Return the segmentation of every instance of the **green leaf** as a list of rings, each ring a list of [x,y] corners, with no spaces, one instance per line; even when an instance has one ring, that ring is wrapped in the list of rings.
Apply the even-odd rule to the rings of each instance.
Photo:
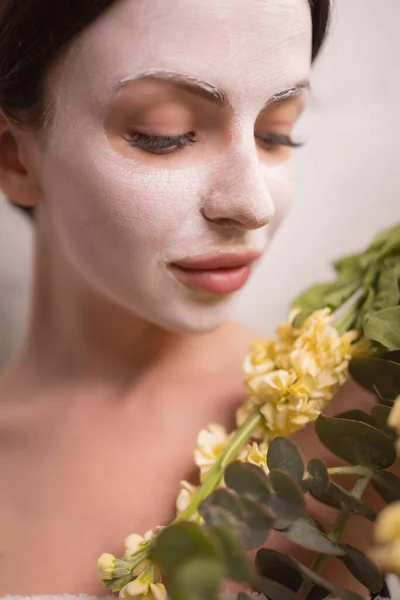
[[[257,552],[255,562],[256,568],[259,575],[272,581],[288,587],[292,591],[297,592],[302,583],[303,578],[296,565],[290,557],[271,549],[262,548]]]
[[[239,593],[236,600],[252,600],[250,596],[244,592],[239,592]]]
[[[221,553],[210,535],[203,527],[191,522],[181,522],[169,526],[162,530],[156,539],[150,551],[151,559],[157,563],[165,574],[171,575],[186,562],[196,559],[204,559],[212,561],[221,559]]]
[[[390,407],[382,405],[378,405],[372,408],[371,413],[378,425],[378,427],[389,439],[394,440],[397,436],[395,430],[388,426],[388,420],[391,409]]]
[[[375,473],[373,477],[372,484],[374,488],[385,501],[387,503],[394,502],[400,500],[400,478],[390,472],[386,471],[382,471],[378,473]]]
[[[294,560],[298,567],[301,572],[309,579],[318,585],[322,587],[334,595],[343,600],[364,600],[359,594],[340,588],[325,580],[310,569],[306,567],[296,560]]]
[[[242,522],[245,526],[238,529],[242,542],[246,549],[249,550],[258,549],[267,539],[274,522],[274,516],[269,512],[268,508],[246,497],[242,497],[241,502],[243,506],[243,513]]]
[[[263,505],[254,501],[250,497],[244,496],[238,497],[235,492],[230,491],[226,489],[219,489],[212,493],[200,506],[199,511],[201,515],[209,526],[222,526],[229,527],[240,540],[247,550],[258,548],[264,543],[268,536],[274,522],[275,516]]]
[[[340,307],[355,294],[361,285],[361,281],[358,278],[354,280],[337,281],[336,285],[332,285],[332,289],[325,295],[324,300],[327,306],[334,311]]]
[[[308,464],[307,469],[309,476],[310,476],[309,487],[310,490],[314,496],[319,497],[328,490],[330,483],[330,479],[328,471],[324,463],[319,459],[311,459]]]
[[[342,544],[342,547],[346,554],[340,558],[343,563],[357,580],[368,589],[371,593],[377,593],[381,591],[384,584],[382,575],[374,563],[364,554],[358,549],[346,544]]]
[[[337,509],[337,510],[341,510],[345,508],[352,513],[363,517],[371,521],[375,521],[376,517],[376,512],[370,507],[364,504],[353,496],[347,491],[333,482],[330,485],[326,492],[319,496],[315,496],[311,493],[318,501],[322,503]]]
[[[255,465],[236,461],[229,464],[225,470],[224,477],[225,483],[227,487],[237,492],[240,496],[245,495],[258,502],[268,504],[270,497],[270,491],[268,485],[268,480],[263,470]]]
[[[362,272],[359,265],[359,261],[360,255],[358,254],[351,254],[353,255],[348,255],[336,260],[333,264],[334,268],[339,274],[343,272],[349,272],[354,274],[358,274]]]
[[[400,296],[399,282],[400,274],[400,263],[397,259],[396,263],[392,261],[385,266],[379,275],[378,290],[373,306],[373,311],[378,311],[386,308],[395,306],[399,304]]]
[[[231,580],[239,582],[248,582],[254,575],[252,566],[249,559],[239,541],[237,536],[227,527],[215,526],[210,528],[210,532],[217,545],[219,546],[226,566],[226,577]]]
[[[288,473],[295,480],[299,482],[302,480],[304,473],[304,463],[297,446],[293,441],[285,437],[277,437],[272,442],[269,447],[267,455],[267,465],[270,470],[276,469],[280,469]]]
[[[367,315],[364,320],[364,334],[368,339],[378,342],[389,349],[400,349],[400,306],[393,307],[389,307]]]
[[[252,586],[260,592],[264,594],[269,600],[297,600],[296,594],[289,589],[282,586],[276,583],[272,582],[265,578],[258,576],[252,580]]]
[[[237,494],[229,489],[217,489],[208,496],[201,504],[198,511],[205,521],[208,522],[208,515],[210,507],[217,507],[226,510],[232,516],[238,519],[241,519],[243,510],[242,504]]]
[[[279,532],[283,537],[293,542],[302,547],[322,554],[338,556],[343,556],[344,552],[340,545],[333,541],[326,535],[317,529],[310,523],[308,519],[303,517],[298,519],[291,524],[288,529]]]
[[[221,561],[208,559],[198,559],[183,564],[176,572],[172,582],[170,596],[172,600],[218,600],[221,585],[225,575],[224,566]]]
[[[364,411],[358,409],[354,409],[335,415],[335,418],[346,419],[365,423],[370,425],[373,427],[377,428],[377,423],[374,417]]]
[[[393,361],[375,358],[368,358],[366,359],[351,359],[349,367],[349,371],[352,378],[365,389],[375,394],[378,390],[380,396],[386,399],[394,400],[400,392],[400,364]]]
[[[375,250],[381,250],[385,246],[389,245],[395,241],[400,233],[400,224],[395,224],[397,225],[385,229],[378,233],[373,239],[368,249]]]
[[[287,528],[291,522],[304,515],[305,503],[303,493],[299,485],[285,472],[277,469],[272,469],[269,475],[269,481],[273,491],[270,502],[270,508],[275,513],[278,518],[273,527],[278,530]]]
[[[364,466],[376,470],[382,470],[387,468],[395,462],[396,458],[396,453],[394,445],[383,433],[376,429],[365,423],[343,419],[332,418],[320,415],[316,421],[315,428],[320,441],[332,452],[341,458],[352,464]]]
[[[311,286],[298,296],[292,303],[292,307],[297,308],[310,313],[316,310],[325,306],[324,299],[325,295],[330,288],[332,283],[324,283]]]

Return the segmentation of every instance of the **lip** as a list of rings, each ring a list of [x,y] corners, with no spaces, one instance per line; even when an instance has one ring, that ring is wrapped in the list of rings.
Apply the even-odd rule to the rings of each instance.
[[[228,294],[238,290],[244,286],[251,275],[252,265],[262,254],[258,251],[248,251],[240,253],[231,252],[211,253],[198,256],[182,260],[171,264],[170,268],[177,280],[192,289],[210,292],[214,294],[221,295]]]

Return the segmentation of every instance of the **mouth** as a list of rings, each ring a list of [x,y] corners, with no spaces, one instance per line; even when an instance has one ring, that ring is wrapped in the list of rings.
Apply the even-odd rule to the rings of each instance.
[[[258,251],[249,251],[241,253],[228,252],[220,253],[213,253],[202,255],[170,264],[170,269],[178,281],[190,288],[200,291],[205,291],[220,295],[225,295],[236,291],[242,288],[246,283],[250,277],[253,265],[258,258],[259,260],[261,253]]]

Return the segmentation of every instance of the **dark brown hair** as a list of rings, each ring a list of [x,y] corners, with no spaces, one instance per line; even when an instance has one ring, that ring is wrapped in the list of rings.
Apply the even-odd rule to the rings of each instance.
[[[118,0],[0,0],[0,108],[7,117],[22,128],[35,129],[42,129],[51,118],[52,108],[45,98],[44,87],[45,76],[50,66],[73,42],[80,33]],[[330,0],[309,0],[313,24],[312,61],[317,56],[327,31],[330,9]]]

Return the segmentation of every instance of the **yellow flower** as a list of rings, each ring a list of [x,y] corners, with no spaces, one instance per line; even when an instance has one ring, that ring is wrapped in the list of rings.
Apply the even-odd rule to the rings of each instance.
[[[387,571],[400,575],[400,502],[395,502],[384,509],[380,514],[377,521],[375,531],[375,539],[380,545],[372,551],[371,556],[381,567]]]
[[[260,444],[254,442],[251,444],[247,444],[242,450],[239,456],[239,460],[243,462],[247,462],[255,465],[261,468],[268,474],[269,470],[267,466],[266,457],[267,459],[267,451],[268,447],[266,443],[264,442]]]
[[[396,399],[393,407],[389,416],[388,425],[395,430],[398,436],[400,437],[400,394]],[[398,440],[397,445],[397,450],[400,455],[400,440]]]
[[[103,553],[99,558],[97,562],[97,565],[101,573],[102,579],[108,580],[112,579],[114,575],[114,571],[116,563],[116,558],[111,554],[107,553]]]
[[[203,478],[216,461],[227,442],[229,438],[225,428],[217,424],[210,424],[207,428],[200,431],[197,441],[197,446],[194,453],[195,464],[200,468],[201,478]]]
[[[300,327],[293,327],[292,322],[298,311],[293,311],[288,321],[277,328],[278,341],[268,340],[254,344],[245,362],[246,384],[251,394],[251,399],[238,409],[236,418],[239,427],[254,409],[252,405],[256,404],[265,419],[264,433],[267,429],[274,435],[289,435],[317,418],[326,405],[339,388],[348,379],[348,367],[350,359],[354,356],[367,356],[370,351],[370,344],[362,340],[357,343],[358,333],[354,331],[347,332],[342,335],[331,325],[331,310],[327,308],[316,311],[306,319]],[[263,431],[259,428],[254,437],[258,439],[262,437]]]
[[[176,503],[177,516],[183,512],[189,505],[194,498],[199,489],[199,488],[185,481],[180,481],[180,491]],[[204,522],[202,518],[197,511],[190,519],[190,520],[200,524]]]
[[[256,397],[250,397],[236,410],[236,426],[239,428],[248,418],[250,416],[254,414],[256,410],[259,410]],[[262,440],[265,436],[268,431],[265,425],[265,422],[263,422],[253,431],[252,436],[253,438]]]
[[[124,556],[127,557],[131,556],[140,550],[145,548],[146,542],[143,537],[138,534],[132,534],[125,538],[125,549]]]
[[[165,586],[161,583],[152,583],[138,579],[131,582],[124,587],[120,592],[119,597],[123,600],[167,600],[167,594]]]

